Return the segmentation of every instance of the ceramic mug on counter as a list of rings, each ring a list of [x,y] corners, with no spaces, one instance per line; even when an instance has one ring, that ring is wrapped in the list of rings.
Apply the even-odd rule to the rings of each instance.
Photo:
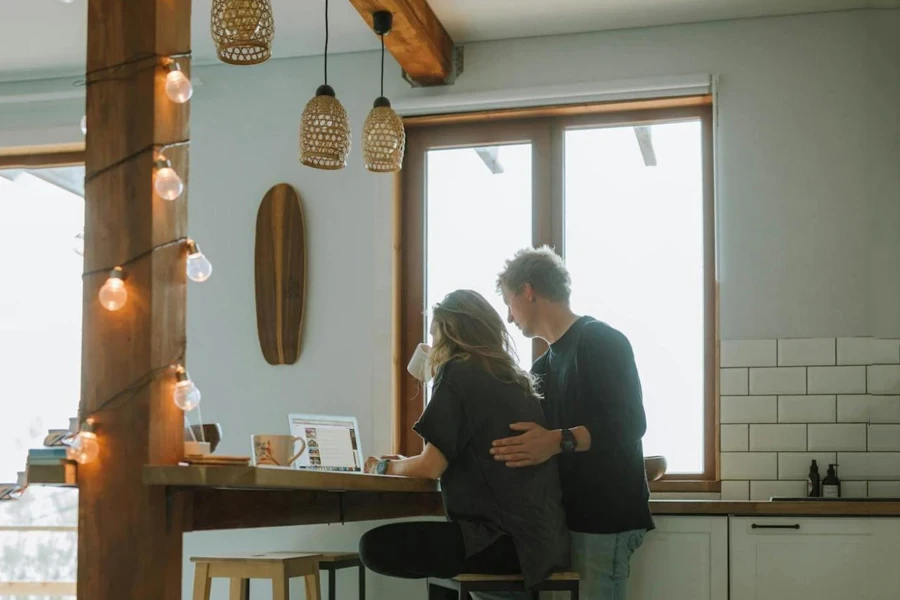
[[[253,465],[291,466],[306,450],[306,442],[301,438],[288,435],[256,434],[251,436]],[[294,448],[299,441],[300,450],[295,453]]]

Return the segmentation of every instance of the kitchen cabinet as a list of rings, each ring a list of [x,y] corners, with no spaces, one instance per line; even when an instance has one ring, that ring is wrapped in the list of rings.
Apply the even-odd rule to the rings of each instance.
[[[818,600],[883,600],[900,598],[900,519],[884,518],[854,518],[730,517],[730,600],[798,600],[802,598],[814,598]]]
[[[628,600],[727,600],[728,576],[728,517],[658,516],[655,520],[657,528],[648,533],[643,544],[632,556]]]

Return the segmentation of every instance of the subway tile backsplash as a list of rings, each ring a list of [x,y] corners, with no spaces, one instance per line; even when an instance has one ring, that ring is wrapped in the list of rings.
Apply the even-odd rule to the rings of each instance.
[[[805,496],[806,480],[811,460],[816,459],[823,479],[829,464],[837,464],[844,497],[900,498],[900,340],[868,338],[826,338],[721,341],[720,349],[720,431],[722,500],[767,500],[772,496]]]

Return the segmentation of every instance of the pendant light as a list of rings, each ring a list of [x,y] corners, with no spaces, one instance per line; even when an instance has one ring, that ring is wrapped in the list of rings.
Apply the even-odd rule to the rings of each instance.
[[[381,95],[375,100],[373,108],[365,120],[363,131],[363,151],[365,168],[373,172],[395,172],[401,169],[405,148],[405,132],[402,120],[393,110],[389,101],[384,95],[384,55],[385,51],[384,36],[390,32],[392,24],[392,13],[385,10],[373,13],[373,29],[381,38]]]
[[[351,132],[347,113],[336,97],[334,90],[327,82],[328,14],[328,0],[325,0],[325,40],[324,63],[324,84],[317,89],[315,97],[309,101],[302,114],[300,133],[300,161],[303,165],[324,170],[335,170],[344,168],[351,144]]]
[[[211,9],[211,34],[216,47],[218,58],[223,62],[234,65],[252,65],[261,63],[271,58],[271,48],[274,37],[274,16],[270,0],[214,0]]]

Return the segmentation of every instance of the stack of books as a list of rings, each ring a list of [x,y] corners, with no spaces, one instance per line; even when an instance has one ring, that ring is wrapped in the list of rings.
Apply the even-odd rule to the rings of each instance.
[[[68,454],[69,450],[67,446],[53,446],[55,447],[34,448],[29,450],[28,455],[28,466],[58,466],[69,459]]]
[[[31,483],[37,483],[49,485],[73,485],[75,481],[75,465],[69,455],[69,447],[64,444],[64,438],[68,436],[69,432],[65,430],[51,430],[45,440],[45,447],[29,449],[27,460],[28,480]]]

